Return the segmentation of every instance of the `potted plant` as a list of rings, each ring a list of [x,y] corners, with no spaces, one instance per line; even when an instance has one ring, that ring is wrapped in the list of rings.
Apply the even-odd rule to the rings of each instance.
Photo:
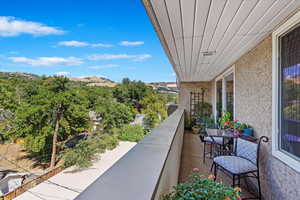
[[[243,130],[243,134],[247,136],[253,136],[253,132],[254,132],[252,127],[249,125],[248,124],[244,124]]]
[[[202,121],[198,120],[199,121],[196,121],[194,125],[193,124],[192,129],[193,133],[197,134],[201,133],[204,125]]]
[[[204,177],[199,174],[199,169],[195,168],[192,173],[188,177],[187,182],[180,183],[174,187],[174,191],[170,193],[163,196],[161,200],[212,200],[210,199],[217,200],[241,200],[240,193],[241,189],[237,187],[235,188],[223,184],[214,180],[213,174],[208,177]]]
[[[219,120],[220,125],[222,129],[232,129],[234,128],[232,118],[231,113],[227,111],[224,111],[222,116]]]

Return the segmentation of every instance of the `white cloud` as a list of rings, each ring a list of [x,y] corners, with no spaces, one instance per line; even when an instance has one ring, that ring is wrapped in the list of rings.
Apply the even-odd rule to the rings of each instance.
[[[58,43],[58,45],[63,46],[68,46],[79,47],[88,46],[89,44],[85,42],[76,41],[72,40],[73,41],[62,41]]]
[[[33,59],[25,57],[9,57],[8,59],[16,63],[25,63],[34,66],[55,66],[59,65],[72,66],[79,65],[83,63],[81,59],[80,58],[72,57],[62,58],[64,57],[39,57],[35,59]]]
[[[58,72],[56,73],[55,74],[55,75],[60,76],[66,76],[70,75],[70,72]]]
[[[139,61],[147,59],[153,57],[149,54],[139,54],[135,55],[125,54],[91,54],[93,55],[89,55],[88,58],[90,60],[108,60],[125,59],[131,59],[135,61]]]
[[[110,47],[114,46],[110,44],[96,43],[94,44],[90,44],[90,46],[95,47]]]
[[[122,46],[137,46],[145,44],[144,43],[144,41],[121,41],[120,44]]]
[[[176,76],[176,73],[174,72],[169,75],[173,76]]]
[[[57,44],[60,46],[65,46],[80,47],[90,46],[91,47],[110,47],[114,46],[110,44],[96,43],[93,44],[93,43],[84,42],[72,40],[70,41],[62,41]]]
[[[110,64],[106,65],[101,65],[88,67],[91,69],[101,69],[112,68],[117,67],[120,65],[113,64]]]
[[[36,36],[51,35],[57,35],[64,34],[64,31],[54,27],[47,26],[41,23],[29,21],[21,20],[19,20],[14,17],[0,16],[0,36],[4,37],[8,37],[17,36],[23,34],[28,34]]]

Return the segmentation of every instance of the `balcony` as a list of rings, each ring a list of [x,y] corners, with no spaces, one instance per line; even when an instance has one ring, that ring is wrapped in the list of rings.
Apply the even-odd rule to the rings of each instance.
[[[141,200],[160,199],[161,195],[172,191],[172,187],[179,182],[184,181],[187,174],[191,172],[193,168],[198,167],[204,176],[210,174],[211,161],[209,158],[204,165],[202,161],[203,150],[203,146],[200,141],[198,135],[193,134],[189,131],[184,130],[184,109],[177,109],[173,114],[141,141],[130,151],[101,176],[83,192],[75,200],[95,200],[100,199],[120,200],[130,200],[137,199]],[[230,179],[220,173],[219,180],[230,185]],[[248,193],[243,192],[243,195]]]

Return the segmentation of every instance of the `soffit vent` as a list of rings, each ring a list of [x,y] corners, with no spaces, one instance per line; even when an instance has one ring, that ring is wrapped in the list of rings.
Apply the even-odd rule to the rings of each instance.
[[[201,53],[204,55],[202,56],[211,56],[217,53],[215,52],[217,51],[205,51]]]

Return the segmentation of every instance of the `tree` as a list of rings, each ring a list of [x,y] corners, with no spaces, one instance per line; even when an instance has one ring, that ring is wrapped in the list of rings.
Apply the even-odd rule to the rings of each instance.
[[[28,102],[22,103],[16,111],[15,128],[12,134],[16,137],[21,137],[25,138],[25,146],[27,150],[33,153],[46,158],[51,154],[51,162],[50,167],[52,168],[55,166],[57,150],[57,143],[66,139],[69,135],[73,135],[88,129],[89,121],[87,106],[87,101],[77,94],[68,84],[68,79],[61,77],[51,77],[44,80],[42,84],[37,89],[36,87],[35,95],[28,97]]]
[[[152,88],[148,86],[144,83],[140,81],[131,81],[127,78],[125,78],[124,80],[123,78],[122,84],[119,85],[114,88],[113,95],[116,99],[118,102],[126,104],[129,106],[132,106],[139,110],[140,110],[141,107],[139,102],[148,94],[152,92]]]
[[[134,112],[131,108],[126,105],[117,102],[109,101],[102,99],[102,103],[99,103],[97,107],[96,108],[96,112],[102,116],[102,122],[101,122],[104,129],[108,130],[114,128],[120,128],[124,125],[130,123],[134,118],[135,113]]]
[[[137,142],[142,139],[145,135],[145,133],[144,129],[140,125],[128,124],[122,127],[120,131],[120,136],[118,137],[122,140],[126,141]]]
[[[163,98],[159,95],[153,92],[144,98],[140,103],[142,107],[142,113],[146,114],[146,115],[145,119],[149,128],[152,128],[156,126],[163,120],[167,117],[166,104],[166,103]]]

